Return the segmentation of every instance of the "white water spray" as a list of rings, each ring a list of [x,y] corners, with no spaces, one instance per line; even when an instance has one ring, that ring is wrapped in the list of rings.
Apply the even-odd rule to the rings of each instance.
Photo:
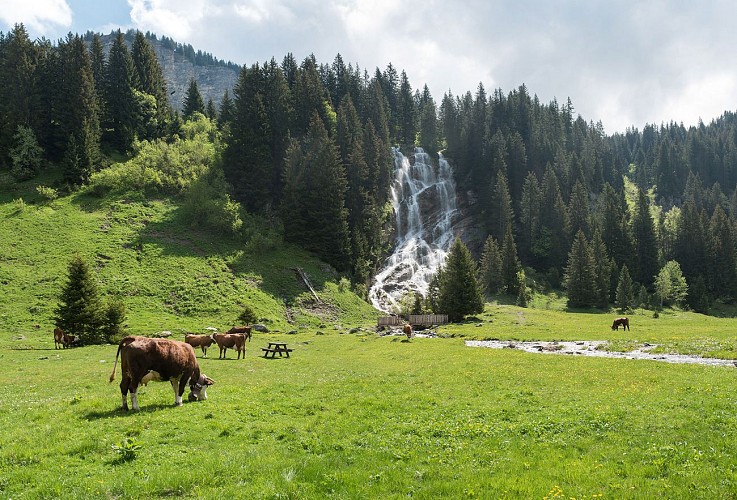
[[[420,148],[416,148],[413,157],[407,158],[397,148],[393,148],[395,167],[395,178],[391,190],[392,202],[396,219],[397,236],[394,253],[388,258],[382,271],[375,277],[375,281],[369,292],[369,297],[375,308],[388,312],[395,312],[401,298],[410,291],[426,296],[430,281],[437,268],[444,263],[448,251],[454,239],[453,220],[457,213],[454,182],[450,166],[440,153],[437,169],[433,167],[430,157]]]

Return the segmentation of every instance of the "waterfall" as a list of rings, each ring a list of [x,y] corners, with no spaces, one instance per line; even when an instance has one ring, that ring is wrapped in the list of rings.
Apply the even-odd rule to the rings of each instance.
[[[392,204],[395,213],[397,234],[393,253],[386,261],[369,292],[369,297],[375,308],[392,313],[403,296],[411,291],[426,296],[433,274],[443,262],[454,239],[453,220],[457,212],[454,180],[450,166],[440,153],[437,168],[433,166],[430,156],[421,148],[416,148],[413,156],[405,157],[397,148],[393,148],[395,167],[395,176],[391,191]]]

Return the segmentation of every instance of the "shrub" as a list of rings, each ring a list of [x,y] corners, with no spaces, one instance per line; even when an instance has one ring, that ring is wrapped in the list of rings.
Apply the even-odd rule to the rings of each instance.
[[[245,305],[242,310],[237,319],[240,323],[248,325],[257,322],[258,318],[254,311],[249,305]]]
[[[39,145],[33,130],[29,126],[19,125],[13,138],[15,145],[10,151],[10,156],[12,164],[11,173],[15,179],[20,181],[34,178],[41,166],[43,155],[43,150]]]
[[[58,198],[58,191],[53,188],[41,185],[36,187],[37,193],[44,199],[48,201],[52,201]]]

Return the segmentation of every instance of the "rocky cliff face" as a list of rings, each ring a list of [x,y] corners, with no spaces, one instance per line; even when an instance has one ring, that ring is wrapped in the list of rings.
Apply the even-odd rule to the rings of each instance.
[[[239,70],[230,67],[213,65],[203,66],[195,65],[183,56],[154,42],[154,46],[166,80],[169,92],[175,92],[170,95],[170,102],[174,109],[181,111],[191,77],[195,79],[205,104],[211,99],[218,110],[224,93],[227,89],[232,100],[233,95],[233,89],[238,80]]]
[[[167,47],[161,42],[157,40],[149,40],[156,53],[164,75],[169,93],[170,103],[175,110],[182,111],[183,103],[191,78],[195,78],[205,106],[210,98],[218,110],[226,88],[231,98],[233,97],[233,89],[237,82],[240,71],[240,67],[212,64],[214,65],[196,65],[182,54]],[[101,35],[101,40],[107,54],[113,42],[113,35]],[[129,49],[131,49],[131,43],[128,39]]]

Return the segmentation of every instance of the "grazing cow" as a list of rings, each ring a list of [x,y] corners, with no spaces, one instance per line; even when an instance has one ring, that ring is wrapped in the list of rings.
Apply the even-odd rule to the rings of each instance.
[[[411,339],[413,333],[412,326],[409,324],[405,324],[403,328],[403,333],[406,335],[408,339]]]
[[[206,389],[215,382],[201,372],[192,346],[184,342],[168,339],[129,336],[122,339],[118,348],[112,373],[109,380],[113,382],[119,355],[121,360],[122,379],[120,386],[122,397],[122,409],[128,411],[127,395],[130,391],[132,410],[139,410],[137,391],[140,384],[146,385],[150,380],[163,381],[170,381],[175,394],[175,406],[183,405],[182,396],[188,382],[191,390],[188,399],[191,401],[207,399]]]
[[[627,317],[621,317],[615,319],[612,325],[612,330],[618,330],[619,326],[623,326],[623,330],[630,330],[629,323],[629,321]]]
[[[239,360],[241,356],[241,352],[243,353],[243,357],[245,360],[245,334],[241,333],[232,334],[226,333],[215,333],[210,335],[220,348],[219,359],[226,358],[226,354],[227,348],[231,348],[237,350]]]
[[[54,337],[55,349],[57,349],[65,347],[63,340],[65,335],[64,331],[60,328],[56,327],[53,332]]]
[[[185,334],[185,342],[194,347],[192,348],[200,347],[202,351],[204,357],[206,357],[206,352],[208,347],[212,345],[214,341],[210,335]]]
[[[77,342],[77,340],[76,336],[65,333],[63,333],[62,340],[63,346],[66,348],[71,346]]]
[[[251,333],[252,327],[250,326],[234,326],[226,332],[224,333],[230,334],[234,334],[239,333],[244,334],[246,340],[249,341],[251,340]]]

